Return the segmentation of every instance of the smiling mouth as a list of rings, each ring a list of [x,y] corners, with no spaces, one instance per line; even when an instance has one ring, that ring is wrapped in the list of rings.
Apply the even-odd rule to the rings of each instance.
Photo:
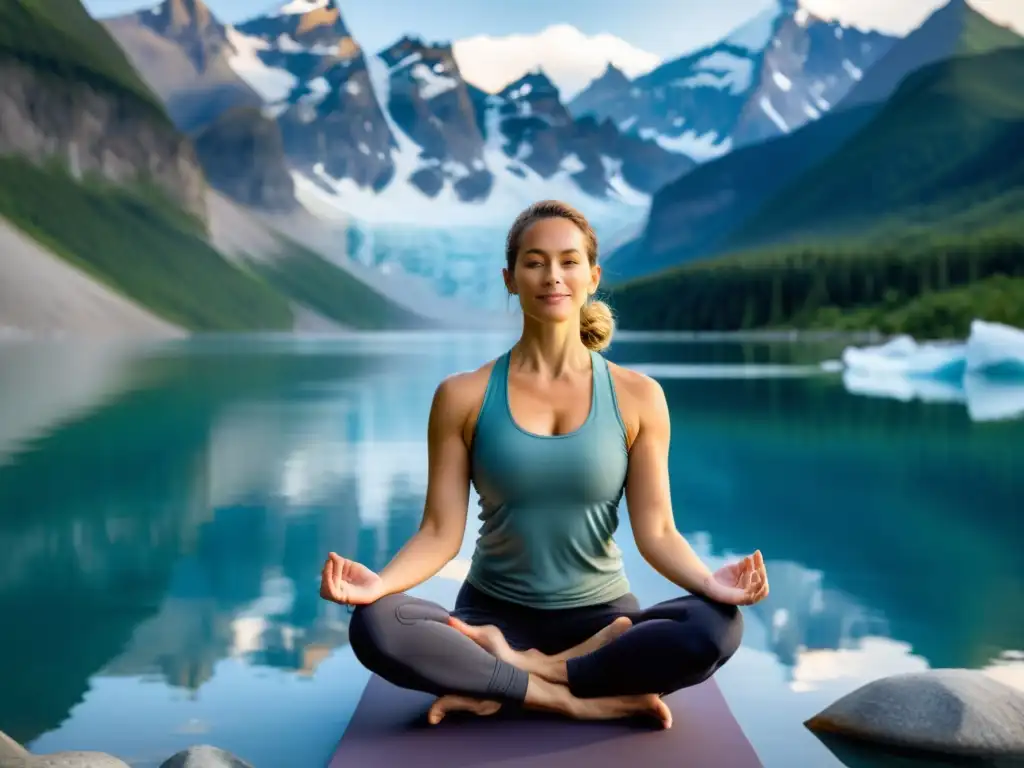
[[[541,300],[546,301],[552,301],[569,298],[569,294],[547,294],[537,297]]]

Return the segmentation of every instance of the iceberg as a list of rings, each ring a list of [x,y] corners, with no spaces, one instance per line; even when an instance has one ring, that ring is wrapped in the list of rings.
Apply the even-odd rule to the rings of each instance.
[[[918,343],[908,335],[898,336],[881,345],[866,347],[848,347],[841,355],[845,370],[874,375],[900,375],[905,377],[960,381],[968,374],[1017,378],[1024,379],[1024,331],[1004,324],[975,320],[971,326],[970,334],[966,342],[942,341]]]
[[[965,405],[972,420],[981,422],[1016,418],[1024,414],[1024,331],[1004,324],[974,320],[967,341],[943,341],[919,343],[907,335],[898,336],[881,345],[865,347],[849,347],[842,353],[843,383],[848,392],[856,395],[891,398],[907,402],[914,400],[930,403],[957,403]]]

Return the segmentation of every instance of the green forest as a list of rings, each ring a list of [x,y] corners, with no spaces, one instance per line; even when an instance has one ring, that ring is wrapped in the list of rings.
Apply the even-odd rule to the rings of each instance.
[[[1024,50],[1015,48],[946,60],[913,73],[869,123],[823,160],[787,185],[731,234],[719,253],[611,287],[610,298],[622,325],[631,329],[670,330],[833,329],[909,333],[917,337],[963,336],[974,318],[1024,326],[1024,152]]]

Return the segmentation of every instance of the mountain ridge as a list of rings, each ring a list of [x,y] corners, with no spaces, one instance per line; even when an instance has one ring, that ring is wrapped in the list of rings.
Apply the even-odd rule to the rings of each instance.
[[[964,333],[972,318],[1019,324],[1024,301],[1024,226],[1018,214],[1024,201],[1024,162],[1016,149],[1024,138],[1024,47],[1015,46],[956,56],[927,64],[906,78],[886,103],[875,110],[854,135],[779,191],[716,254],[612,287],[612,298],[628,327],[649,329],[730,330],[761,328],[821,327],[941,336]]]
[[[658,191],[654,197],[644,233],[636,244],[609,257],[610,278],[622,282],[698,258],[706,258],[741,245],[729,238],[772,199],[776,199],[780,211],[786,208],[786,196],[781,191],[830,155],[865,126],[886,101],[852,99],[852,105],[843,99],[817,120],[811,121],[797,131],[733,150],[730,154],[709,162]],[[937,56],[933,49],[920,43],[933,38],[932,29],[946,30],[949,6],[944,6],[933,13],[916,31],[896,42],[885,56],[866,72],[862,83],[889,82],[892,78],[882,70],[888,57],[904,58],[900,50],[924,51],[926,64]],[[977,40],[986,40],[1000,48],[1002,37],[993,30],[1003,29],[967,5],[968,15],[961,14]],[[959,37],[946,35],[946,51],[951,50]],[[977,34],[986,28],[991,34]],[[958,14],[959,4],[951,8]],[[961,35],[967,25],[960,25]],[[974,48],[984,48],[975,42]]]

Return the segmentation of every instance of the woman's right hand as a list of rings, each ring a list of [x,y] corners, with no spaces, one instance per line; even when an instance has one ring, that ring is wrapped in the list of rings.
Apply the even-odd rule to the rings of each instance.
[[[321,581],[320,596],[324,599],[344,605],[364,605],[372,603],[384,595],[384,586],[380,576],[360,563],[343,558],[331,551],[323,568]]]

